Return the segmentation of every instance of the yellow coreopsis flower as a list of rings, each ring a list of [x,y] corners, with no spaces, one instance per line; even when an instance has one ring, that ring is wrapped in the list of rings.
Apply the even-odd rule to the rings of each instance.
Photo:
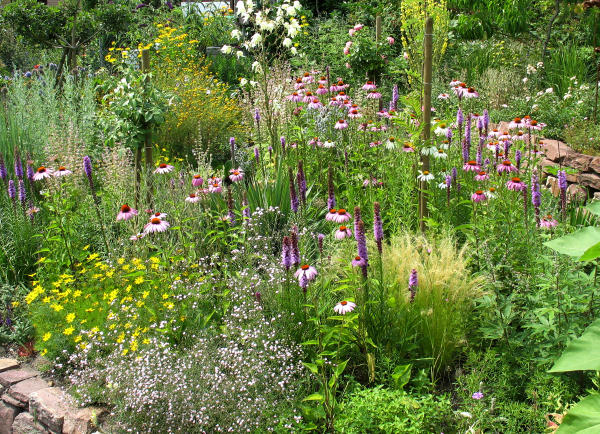
[[[67,335],[67,336],[72,334],[74,331],[75,330],[74,327],[71,326],[63,330],[63,334]]]
[[[51,332],[46,332],[48,333],[45,333],[42,339],[45,342],[49,340],[51,338],[52,334]]]

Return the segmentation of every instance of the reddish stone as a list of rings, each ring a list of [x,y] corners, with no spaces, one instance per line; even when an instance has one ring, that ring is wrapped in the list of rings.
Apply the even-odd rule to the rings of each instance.
[[[584,186],[586,186],[598,191],[600,190],[600,175],[599,175],[592,173],[583,173],[578,176],[578,183]]]
[[[25,408],[27,407],[27,403],[24,403],[12,397],[7,393],[2,394],[2,399],[4,402],[16,407]]]
[[[544,139],[540,144],[541,147],[545,154],[546,158],[556,163],[560,162],[569,154],[573,152],[571,148],[566,145],[566,144],[556,140],[552,140]]]
[[[572,184],[568,186],[567,191],[567,197],[569,200],[584,201],[587,199],[588,194],[587,190],[579,185],[575,184]]]
[[[590,170],[596,173],[600,174],[600,157],[593,157],[589,165],[589,170]]]
[[[19,409],[15,407],[5,403],[0,402],[0,434],[11,434],[11,429],[14,419],[19,412]]]
[[[97,430],[99,424],[107,413],[106,409],[100,408],[88,407],[83,409],[71,410],[65,416],[62,434],[89,434]]]
[[[48,387],[47,383],[43,380],[37,377],[35,377],[23,381],[16,384],[11,387],[8,392],[12,397],[20,401],[28,404],[31,394],[37,391]]]
[[[45,425],[51,430],[57,432],[62,432],[65,415],[70,407],[68,400],[68,396],[59,388],[53,387],[46,387],[30,394],[29,403],[29,412],[36,415],[38,421]]]
[[[0,373],[0,384],[5,387],[9,387],[21,381],[37,376],[39,373],[36,371],[29,369],[19,369],[17,370],[13,369]]]
[[[0,373],[11,369],[14,369],[19,367],[19,363],[15,359],[5,358],[0,358]]]
[[[583,154],[573,152],[566,155],[562,162],[563,165],[582,171],[587,171],[593,159],[593,157]]]
[[[36,422],[33,416],[30,413],[24,412],[17,415],[14,420],[11,434],[46,434],[51,433],[41,425]]]

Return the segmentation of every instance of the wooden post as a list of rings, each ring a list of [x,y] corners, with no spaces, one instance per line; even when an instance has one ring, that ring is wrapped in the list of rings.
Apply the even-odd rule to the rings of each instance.
[[[153,160],[152,137],[152,131],[149,125],[145,123],[144,126],[144,148],[146,172],[149,174],[152,170]],[[141,72],[147,74],[150,70],[150,53],[148,49],[144,49],[141,53]],[[152,188],[148,185],[146,189],[147,191],[147,205],[152,209]],[[144,83],[145,89],[150,78],[146,77]],[[140,151],[140,159],[141,157],[141,149]]]
[[[432,81],[432,58],[433,36],[433,18],[427,17],[425,23],[424,46],[423,88],[423,146],[430,146],[431,120],[431,103]],[[428,215],[427,210],[427,200],[426,191],[428,183],[422,180],[420,184],[419,201],[419,227],[423,233],[425,230],[425,219]],[[422,172],[429,171],[429,155],[421,155],[422,168]]]
[[[376,42],[379,42],[381,38],[382,28],[382,22],[381,15],[377,14],[376,17],[376,22],[375,26],[376,32]]]

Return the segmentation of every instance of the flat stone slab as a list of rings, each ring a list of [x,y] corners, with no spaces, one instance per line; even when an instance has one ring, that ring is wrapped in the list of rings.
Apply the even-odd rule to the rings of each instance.
[[[36,371],[29,369],[13,369],[0,373],[0,384],[5,387],[9,387],[17,383],[30,378],[37,376],[39,373]]]
[[[48,384],[43,380],[38,377],[34,377],[15,384],[9,389],[9,395],[16,399],[20,401],[28,404],[31,394],[41,389],[47,388]]]
[[[0,434],[11,434],[13,421],[16,416],[19,412],[19,409],[11,405],[0,402]]]
[[[29,403],[29,412],[36,415],[38,421],[47,427],[52,431],[59,432],[63,432],[63,425],[65,416],[71,407],[69,401],[68,396],[60,388],[54,387],[46,387],[30,394]]]
[[[80,409],[70,410],[65,416],[62,434],[90,434],[96,431],[98,427],[97,424],[101,423],[107,413],[107,410],[99,407],[88,407]]]
[[[30,413],[24,412],[16,416],[13,423],[12,428],[11,434],[46,434],[50,432],[35,421],[34,417]]]
[[[21,408],[27,408],[27,403],[24,403],[14,398],[7,393],[2,394],[2,401],[13,406]]]
[[[11,369],[14,369],[19,367],[19,363],[15,359],[5,358],[0,358],[0,373]]]

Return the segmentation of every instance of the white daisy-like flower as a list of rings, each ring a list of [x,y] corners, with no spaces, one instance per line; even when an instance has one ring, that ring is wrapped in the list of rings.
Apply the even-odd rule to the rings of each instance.
[[[334,307],[334,311],[340,315],[344,315],[351,312],[355,309],[356,305],[356,304],[350,301],[345,301],[345,300],[340,302]]]
[[[420,181],[423,181],[428,182],[434,179],[435,177],[433,174],[428,171],[422,171],[418,170],[419,174],[417,177]]]

